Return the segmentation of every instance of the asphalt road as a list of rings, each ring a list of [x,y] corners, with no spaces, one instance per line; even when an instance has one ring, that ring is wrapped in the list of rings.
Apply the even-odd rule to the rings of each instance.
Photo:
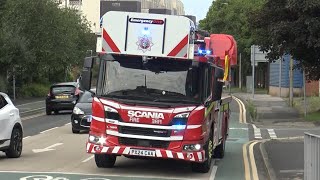
[[[226,151],[225,158],[214,162],[210,172],[205,174],[193,173],[188,163],[179,161],[163,160],[142,160],[130,159],[123,157],[118,157],[115,168],[109,169],[103,169],[97,168],[92,155],[86,153],[85,148],[85,143],[88,136],[87,133],[79,134],[72,134],[70,122],[70,114],[64,114],[47,116],[39,114],[28,117],[24,117],[23,121],[24,129],[24,144],[23,153],[21,157],[17,159],[7,159],[4,155],[0,153],[0,179],[23,179],[21,180],[37,178],[27,178],[27,176],[46,175],[48,180],[97,178],[98,177],[106,179],[185,179],[201,180],[204,179],[209,180],[213,179],[224,180],[235,179],[239,180],[246,179],[246,175],[251,174],[251,171],[246,170],[246,162],[249,162],[250,167],[253,167],[254,156],[250,154],[249,147],[244,145],[249,142],[248,129],[248,125],[239,123],[239,105],[233,100],[231,107],[232,111],[230,124],[229,139],[226,145]],[[244,156],[243,149],[246,148],[247,153]]]

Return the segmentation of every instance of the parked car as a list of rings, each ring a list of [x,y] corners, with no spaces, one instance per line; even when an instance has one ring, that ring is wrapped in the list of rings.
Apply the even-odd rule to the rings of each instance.
[[[92,104],[94,92],[85,91],[81,97],[79,99],[73,110],[73,112],[71,116],[72,132],[75,133],[80,133],[81,130],[89,130],[91,122],[92,116]]]
[[[79,84],[76,82],[65,82],[63,83],[59,83],[51,85],[48,95],[46,99],[46,113],[47,115],[51,115],[53,110],[55,114],[57,114],[62,110],[73,110],[73,109],[79,98],[81,94],[81,92],[79,88]]]
[[[23,144],[22,142],[23,138],[23,128],[21,120],[19,113],[19,111],[14,105],[7,94],[3,93],[0,92],[0,151],[1,151],[5,152],[6,156],[10,158],[17,158],[21,156]]]

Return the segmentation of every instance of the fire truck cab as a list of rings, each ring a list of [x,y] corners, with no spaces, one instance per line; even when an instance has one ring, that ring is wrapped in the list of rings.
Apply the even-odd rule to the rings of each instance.
[[[101,34],[97,42],[97,57],[86,57],[80,82],[82,90],[90,90],[91,86],[92,67],[95,60],[99,58],[99,66],[98,79],[96,83],[96,93],[92,105],[92,120],[86,148],[87,153],[95,154],[95,162],[98,167],[107,168],[113,167],[118,156],[173,159],[191,162],[193,171],[207,173],[210,169],[212,157],[223,158],[228,131],[228,123],[230,112],[229,105],[232,97],[222,97],[222,90],[224,74],[223,68],[215,66],[213,58],[207,58],[208,53],[213,53],[209,50],[195,50],[198,44],[204,44],[195,38],[196,30],[193,22],[186,17],[180,16],[124,12],[108,12],[102,18]]]

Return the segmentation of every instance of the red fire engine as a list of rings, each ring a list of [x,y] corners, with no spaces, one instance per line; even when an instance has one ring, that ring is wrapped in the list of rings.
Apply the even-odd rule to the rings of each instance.
[[[113,167],[118,156],[171,159],[182,160],[191,162],[193,170],[197,172],[208,172],[213,158],[222,158],[224,154],[226,141],[228,133],[228,122],[230,114],[229,104],[231,100],[230,96],[222,97],[222,88],[227,75],[222,68],[215,64],[214,48],[200,49],[206,43],[195,37],[197,33],[193,22],[186,17],[166,15],[125,12],[108,12],[102,18],[101,35],[98,39],[97,48],[98,57],[86,57],[82,74],[81,85],[82,90],[90,90],[93,62],[98,59],[99,63],[98,79],[96,83],[96,92],[92,107],[92,119],[86,151],[95,155],[95,162],[98,167],[109,168]]]

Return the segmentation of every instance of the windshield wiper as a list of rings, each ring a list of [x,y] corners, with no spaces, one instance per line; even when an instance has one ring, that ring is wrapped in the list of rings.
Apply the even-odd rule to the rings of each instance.
[[[177,103],[192,104],[200,104],[198,101],[194,100],[177,99],[157,99],[153,101],[156,102],[164,102],[173,103]]]
[[[148,94],[152,94],[152,93],[165,96],[166,95],[178,96],[182,96],[185,97],[185,95],[181,94],[182,93],[168,91],[164,90],[154,89],[150,88],[146,88]]]

